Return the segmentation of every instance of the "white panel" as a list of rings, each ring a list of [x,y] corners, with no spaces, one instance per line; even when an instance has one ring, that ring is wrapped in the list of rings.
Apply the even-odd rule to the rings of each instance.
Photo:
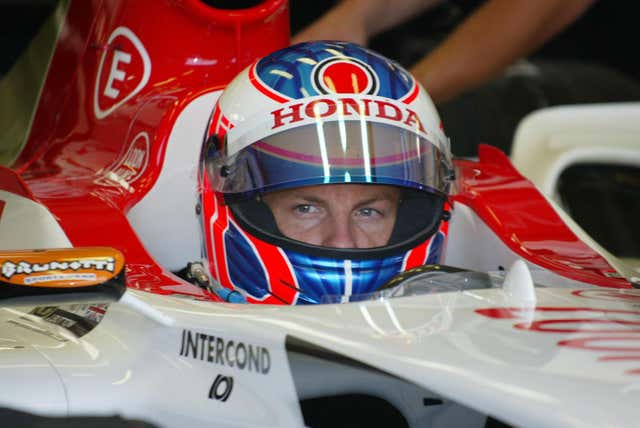
[[[200,96],[185,107],[176,120],[170,135],[161,172],[153,188],[127,214],[128,220],[147,249],[160,265],[171,270],[178,270],[186,266],[189,261],[199,260],[201,256],[200,223],[194,211],[198,200],[197,180],[200,152],[209,117],[221,91],[217,91]]]
[[[105,415],[119,414],[129,418],[139,418],[167,428],[192,426],[299,427],[302,423],[295,388],[290,373],[284,345],[284,336],[280,329],[255,328],[253,320],[230,318],[229,306],[203,301],[205,313],[191,312],[188,300],[128,291],[131,301],[143,297],[135,308],[118,303],[110,305],[103,320],[94,330],[77,340],[66,342],[63,347],[49,348],[42,351],[57,369],[66,386],[70,415],[98,414]],[[140,308],[147,305],[162,312],[162,319],[139,312]],[[186,333],[196,340],[194,352],[185,341]],[[209,396],[217,387],[218,398]],[[167,325],[164,319],[176,321]],[[253,360],[253,350],[258,357]]]
[[[443,260],[443,264],[483,272],[489,272],[509,269],[517,261],[523,258],[513,251],[467,206],[460,203],[455,203],[450,225],[445,254]],[[527,264],[535,281],[541,284],[552,284],[558,287],[584,286],[583,283],[561,276],[528,261],[524,260]]]
[[[454,427],[481,428],[485,426],[486,416],[426,389],[421,388],[412,383],[410,379],[406,381],[373,370],[369,370],[302,355],[292,354],[290,363],[293,372],[296,377],[296,389],[301,399],[340,395],[345,394],[364,394],[384,399],[401,412],[406,419],[410,427],[420,427],[443,428]],[[420,405],[424,398],[438,399],[442,400],[442,404],[431,406]]]
[[[42,331],[6,324],[7,318],[26,323],[19,312],[0,311],[1,344],[12,351],[0,350],[0,378],[4,385],[18,383],[20,396],[12,401],[8,393],[0,394],[0,404],[10,404],[40,412],[58,412],[65,406],[58,388],[62,379],[71,415],[114,414],[146,420],[165,427],[203,426],[238,427],[299,427],[302,423],[291,367],[308,388],[297,391],[306,396],[341,391],[377,391],[396,405],[414,426],[470,426],[470,419],[481,419],[471,409],[521,427],[636,427],[639,415],[637,379],[637,340],[628,327],[638,319],[632,293],[594,288],[581,290],[583,294],[556,288],[536,288],[538,310],[509,307],[506,317],[496,318],[476,312],[510,305],[505,290],[491,289],[438,293],[335,305],[287,306],[222,304],[128,290],[132,297],[162,313],[162,319],[137,312],[140,307],[113,303],[98,326],[79,339],[65,336],[64,328],[39,322]],[[321,373],[330,366],[288,360],[285,348],[287,334],[410,382],[413,386],[349,369]],[[240,367],[240,361],[248,361],[239,349],[252,347],[260,357],[253,365]],[[425,410],[421,397],[443,397],[444,406]],[[38,349],[47,362],[28,350],[20,361],[17,345]],[[45,396],[54,398],[58,404],[29,404]],[[225,379],[218,391],[218,397],[209,398],[217,379]],[[55,366],[59,379],[47,366]]]
[[[520,122],[515,134],[511,156],[514,166],[545,193],[554,198],[558,178],[564,169],[579,162],[591,162],[640,165],[640,103],[624,103],[596,104],[547,108],[531,113]]]
[[[59,376],[48,360],[37,350],[41,349],[61,347],[68,339],[62,335],[53,333],[32,317],[26,315],[20,310],[8,308],[0,308],[0,382],[2,386],[0,390],[0,407],[4,407],[41,414],[53,414],[63,416],[68,412],[66,394]]]
[[[51,213],[42,205],[30,199],[5,191],[0,190],[0,201],[4,201],[5,205],[0,214],[0,250],[34,249],[53,248],[66,248],[71,247],[71,243],[64,232]]]

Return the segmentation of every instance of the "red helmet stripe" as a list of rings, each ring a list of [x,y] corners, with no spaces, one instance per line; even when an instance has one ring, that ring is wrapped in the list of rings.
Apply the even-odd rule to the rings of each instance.
[[[220,115],[221,111],[219,103],[216,103],[210,125],[208,135],[217,134]]]
[[[429,239],[411,250],[407,252],[407,254],[405,257],[401,271],[405,271],[407,270],[424,264],[426,260],[428,252],[428,247],[432,240],[433,239]]]
[[[214,253],[215,267],[218,278],[217,278],[221,285],[227,288],[233,288],[233,285],[229,276],[226,260],[226,247],[224,243],[224,236],[229,227],[228,212],[228,207],[224,206],[219,208],[216,212],[220,214],[218,219],[214,223],[213,216],[211,224],[212,228],[211,232],[214,242]]]
[[[412,87],[411,91],[403,98],[399,100],[405,103],[409,104],[414,101],[417,97],[419,93],[419,86],[414,80],[413,85],[413,89]]]
[[[203,206],[201,210],[205,213],[213,213],[205,226],[207,232],[204,237],[210,265],[209,270],[215,281],[227,288],[233,288],[227,269],[226,258],[226,250],[224,244],[224,235],[229,226],[228,213],[228,207],[222,205],[211,190],[209,181],[205,178],[203,185],[203,192],[204,196],[202,202]]]

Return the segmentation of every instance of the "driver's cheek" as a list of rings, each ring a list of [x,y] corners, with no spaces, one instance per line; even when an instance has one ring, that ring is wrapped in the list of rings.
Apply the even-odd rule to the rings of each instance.
[[[379,247],[387,245],[391,234],[393,223],[381,218],[365,218],[358,221],[354,221],[353,229],[353,233],[357,248],[368,248]]]
[[[294,239],[312,245],[322,246],[327,239],[328,234],[327,232],[330,228],[323,219],[315,218],[306,218],[303,220],[299,220],[291,224],[289,228],[289,233],[284,235]]]

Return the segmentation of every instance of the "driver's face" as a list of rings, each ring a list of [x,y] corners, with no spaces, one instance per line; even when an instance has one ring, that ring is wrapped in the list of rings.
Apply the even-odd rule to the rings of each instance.
[[[388,242],[395,223],[400,196],[400,190],[392,186],[378,185],[335,184],[305,187],[266,194],[264,200],[272,211],[279,229],[286,237],[313,245],[337,248],[368,248],[385,246]]]

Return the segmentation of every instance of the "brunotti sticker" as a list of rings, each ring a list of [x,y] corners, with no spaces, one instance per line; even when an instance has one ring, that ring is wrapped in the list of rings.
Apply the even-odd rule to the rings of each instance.
[[[58,262],[60,261],[53,261],[46,263],[37,263],[19,262],[16,264],[10,261],[3,263],[2,268],[2,275],[9,280],[14,274],[25,274],[29,275],[35,273],[43,272],[51,270],[69,270],[88,269],[105,270],[110,272],[114,272],[114,259],[110,258],[106,260],[81,260]]]
[[[9,280],[15,275],[26,275],[22,283],[29,285],[41,282],[49,282],[63,280],[78,280],[95,281],[98,276],[94,273],[62,273],[65,271],[92,270],[105,271],[113,273],[115,269],[115,260],[112,258],[104,260],[86,260],[64,261],[54,261],[43,263],[30,263],[23,261],[15,263],[11,261],[5,261],[2,265],[2,276]]]
[[[270,370],[271,360],[270,354],[267,348],[261,346],[200,333],[187,330],[183,330],[180,351],[179,355],[219,365],[226,366],[252,372],[263,374],[268,374]]]
[[[121,272],[124,267],[124,257],[119,251],[105,247],[88,247],[84,248],[58,249],[35,251],[26,251],[0,252],[0,281],[11,284],[53,288],[74,288],[101,284],[113,278]]]
[[[110,35],[100,60],[94,88],[94,113],[97,119],[103,119],[142,90],[147,83],[151,73],[151,63],[150,58],[144,46],[138,37],[127,27],[119,26]]]

